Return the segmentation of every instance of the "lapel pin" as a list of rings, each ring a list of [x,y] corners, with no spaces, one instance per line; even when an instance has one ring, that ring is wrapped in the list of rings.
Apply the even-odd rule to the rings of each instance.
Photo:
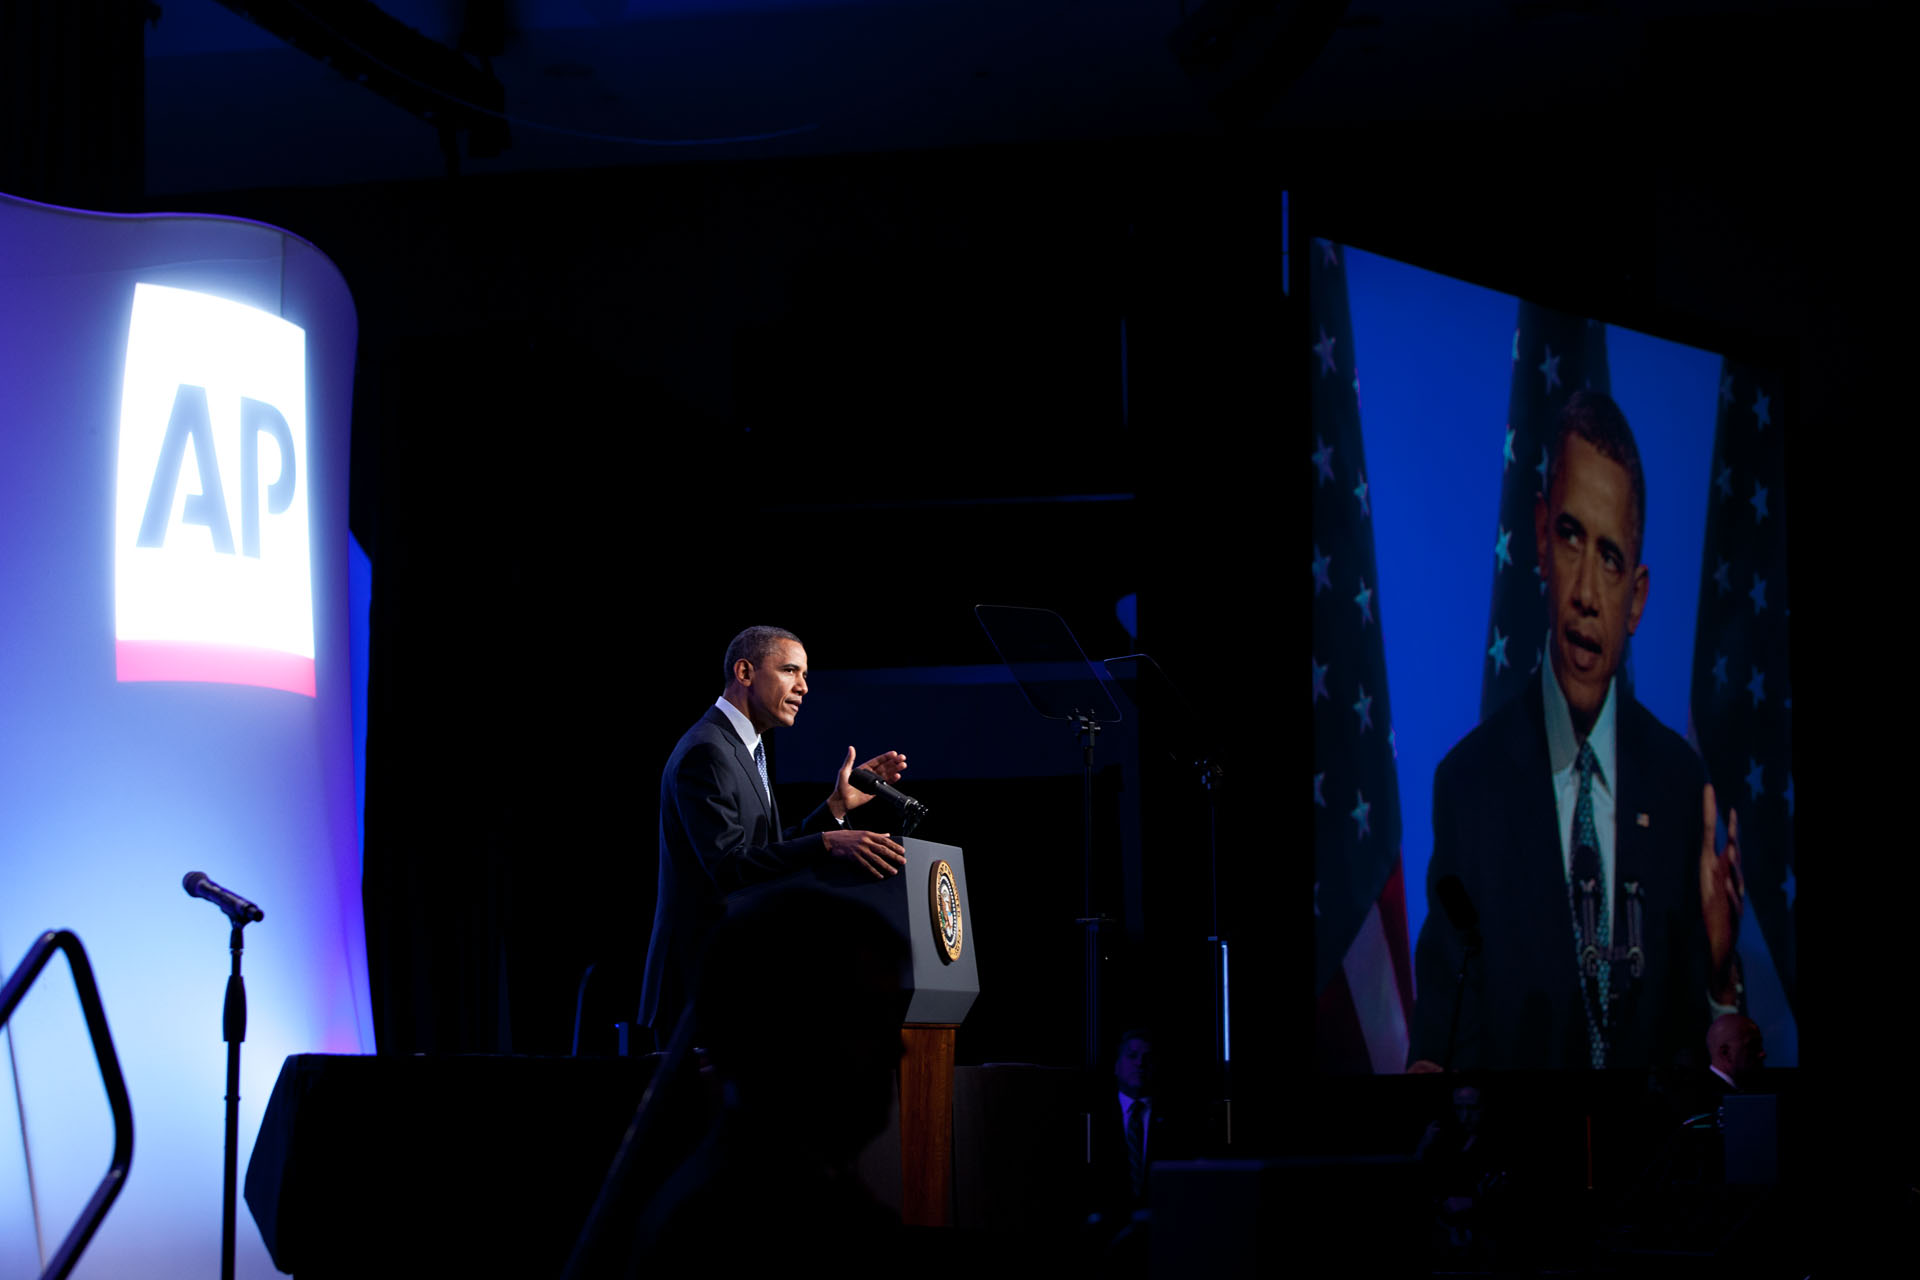
[[[1636,825],[1642,828],[1650,828],[1650,815],[1643,812],[1636,815]]]

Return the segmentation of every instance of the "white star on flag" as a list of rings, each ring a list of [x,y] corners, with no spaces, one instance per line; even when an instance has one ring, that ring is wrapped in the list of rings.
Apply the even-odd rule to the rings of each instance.
[[[1726,374],[1722,376],[1720,398],[1723,403],[1730,404],[1734,402],[1733,383],[1733,374]]]
[[[1503,473],[1509,465],[1516,461],[1514,450],[1515,433],[1509,424],[1505,429],[1505,439],[1503,449]]]
[[[1763,611],[1766,606],[1766,580],[1756,573],[1754,578],[1754,582],[1749,594],[1754,606],[1754,610],[1756,615]]]
[[[1558,372],[1558,365],[1561,359],[1552,354],[1550,344],[1544,348],[1545,352],[1545,358],[1539,369],[1545,377],[1546,382],[1545,391],[1550,394],[1560,383]]]
[[[1510,665],[1506,655],[1506,648],[1508,641],[1508,637],[1502,635],[1496,625],[1494,631],[1495,639],[1488,651],[1488,656],[1495,662],[1496,674]]]
[[[1723,467],[1716,480],[1715,485],[1720,491],[1723,499],[1732,497],[1732,468],[1729,463]]]
[[[1750,757],[1750,770],[1746,777],[1746,781],[1752,798],[1757,801],[1763,794],[1762,782],[1763,778],[1762,768],[1758,761]]]
[[[1760,523],[1768,514],[1767,505],[1768,489],[1756,482],[1756,492],[1749,502],[1755,508],[1756,524]]]
[[[1362,578],[1360,592],[1353,600],[1361,609],[1364,622],[1372,622],[1371,602],[1371,591]]]
[[[1312,456],[1319,473],[1319,479],[1316,483],[1323,483],[1334,478],[1330,463],[1331,455],[1333,451],[1332,446],[1326,444],[1322,438],[1317,436],[1320,447]]]
[[[1326,774],[1322,772],[1314,775],[1314,803],[1320,807],[1327,807],[1322,792],[1322,787]]]
[[[1325,678],[1329,670],[1328,666],[1318,663],[1316,659],[1311,659],[1313,672],[1313,700],[1316,704],[1322,698],[1330,698],[1325,686]]]
[[[1314,345],[1312,349],[1320,357],[1322,364],[1321,372],[1322,376],[1334,370],[1333,349],[1337,340],[1330,336],[1321,327],[1320,334],[1320,342]]]
[[[1510,567],[1512,563],[1509,547],[1511,532],[1501,526],[1494,551],[1495,556],[1501,567]]]
[[[1359,715],[1359,727],[1358,732],[1363,733],[1371,727],[1370,709],[1372,698],[1364,692],[1364,686],[1359,686],[1359,698],[1351,708]]]
[[[1726,666],[1727,660],[1724,654],[1716,654],[1716,660],[1711,670],[1716,682],[1716,690],[1725,686],[1727,682]]]
[[[1730,563],[1723,558],[1717,558],[1717,567],[1713,577],[1716,584],[1723,594],[1731,589],[1730,576]]]
[[[1764,392],[1756,388],[1756,399],[1751,411],[1756,415],[1756,430],[1762,430],[1771,423],[1769,404],[1769,398]]]
[[[1329,570],[1331,557],[1322,553],[1316,543],[1314,547],[1313,572],[1316,598],[1322,588],[1331,589]]]
[[[1360,503],[1362,514],[1370,517],[1370,508],[1368,494],[1369,490],[1368,483],[1362,473],[1358,484],[1352,492],[1358,499]]]
[[[1363,838],[1369,834],[1370,830],[1369,818],[1371,807],[1370,803],[1366,802],[1361,792],[1356,788],[1356,807],[1348,815],[1357,821],[1358,827],[1357,838]]]
[[[1757,709],[1759,702],[1764,700],[1764,673],[1756,666],[1752,671],[1752,675],[1746,687],[1753,699],[1753,708]]]

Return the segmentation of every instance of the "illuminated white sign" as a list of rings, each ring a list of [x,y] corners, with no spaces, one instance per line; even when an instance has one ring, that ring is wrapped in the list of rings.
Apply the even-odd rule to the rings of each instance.
[[[135,289],[128,339],[119,430],[115,550],[116,666],[120,681],[201,681],[262,686],[315,695],[304,330],[278,316],[212,295],[140,283]]]

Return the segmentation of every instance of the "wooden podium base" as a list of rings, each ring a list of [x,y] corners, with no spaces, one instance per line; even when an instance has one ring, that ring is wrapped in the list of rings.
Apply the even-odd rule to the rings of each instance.
[[[904,1224],[914,1226],[951,1226],[951,1193],[954,1067],[957,1024],[909,1024],[901,1028],[905,1051],[899,1071],[900,1127],[902,1185],[901,1217]]]

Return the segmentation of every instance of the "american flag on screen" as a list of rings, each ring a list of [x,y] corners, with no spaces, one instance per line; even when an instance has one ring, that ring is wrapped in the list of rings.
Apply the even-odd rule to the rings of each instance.
[[[1785,453],[1786,419],[1778,376],[1726,361],[1722,366],[1691,679],[1690,734],[1706,762],[1724,833],[1730,807],[1737,813],[1740,854],[1747,890],[1739,943],[1748,1012],[1761,1026],[1771,1065],[1793,1065],[1797,1056],[1794,802],[1791,750],[1792,690],[1789,665]]]
[[[1373,537],[1372,504],[1361,434],[1361,392],[1340,246],[1317,240],[1309,257],[1312,379],[1314,816],[1315,826],[1316,1055],[1322,1070],[1397,1072],[1405,1067],[1412,988],[1400,850],[1401,816]]]
[[[1481,659],[1483,682],[1479,717],[1484,720],[1538,675],[1544,660],[1549,614],[1534,541],[1535,497],[1544,491],[1548,440],[1553,423],[1571,395],[1582,389],[1610,393],[1605,325],[1521,301],[1510,344],[1510,385],[1508,418],[1500,430],[1503,476],[1498,516],[1491,548],[1492,576],[1490,616]]]

